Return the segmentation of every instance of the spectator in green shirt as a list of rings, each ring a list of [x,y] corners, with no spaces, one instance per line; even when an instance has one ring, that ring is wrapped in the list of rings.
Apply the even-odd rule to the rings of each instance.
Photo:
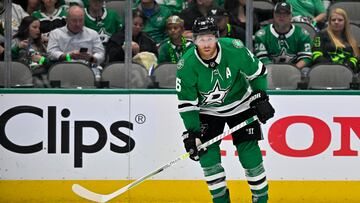
[[[171,11],[166,6],[157,4],[158,3],[154,0],[141,0],[141,2],[138,6],[138,9],[142,12],[145,17],[145,22],[143,30],[146,33],[158,44],[165,39],[166,39],[167,35],[165,30],[166,28],[166,21],[169,16],[171,16]]]
[[[167,19],[166,28],[167,32],[169,36],[169,39],[165,40],[161,45],[159,49],[158,63],[170,62],[171,63],[177,63],[184,53],[192,46],[192,42],[188,40],[185,39],[182,35],[184,31],[184,22],[179,16],[173,15],[175,16],[171,16]]]
[[[321,29],[325,22],[326,18],[326,11],[322,0],[306,0],[308,1],[300,0],[286,0],[286,2],[290,4],[292,6],[293,10],[293,21],[307,22],[307,23],[311,24],[316,28],[317,28]]]
[[[85,26],[94,30],[98,32],[103,43],[106,47],[106,44],[112,35],[119,31],[122,27],[123,25],[123,21],[116,11],[111,9],[108,9],[103,6],[104,4],[104,0],[89,0],[89,5],[85,10]]]

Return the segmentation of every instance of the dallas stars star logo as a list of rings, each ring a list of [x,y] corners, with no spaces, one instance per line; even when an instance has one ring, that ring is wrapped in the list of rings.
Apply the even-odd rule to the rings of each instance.
[[[296,59],[296,54],[291,54],[287,53],[287,51],[285,47],[283,47],[282,46],[281,51],[278,55],[274,55],[272,56],[274,60],[274,63],[290,63],[294,60]]]
[[[218,81],[217,80],[212,90],[206,93],[202,93],[201,91],[201,94],[204,98],[203,102],[205,105],[214,104],[221,104],[224,102],[224,98],[225,98],[228,92],[228,89],[222,89]]]
[[[98,33],[99,33],[100,38],[102,42],[108,42],[110,38],[110,36],[109,36],[104,28],[101,28]]]

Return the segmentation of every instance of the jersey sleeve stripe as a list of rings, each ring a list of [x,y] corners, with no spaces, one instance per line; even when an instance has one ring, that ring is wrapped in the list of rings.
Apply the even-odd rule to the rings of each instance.
[[[269,55],[268,54],[268,52],[266,51],[260,51],[262,52],[258,52],[256,55],[257,57],[261,57]]]
[[[198,110],[200,109],[198,105],[198,99],[194,100],[196,101],[184,100],[180,100],[178,105],[178,109],[180,113],[184,112]]]
[[[182,113],[192,111],[198,111],[201,109],[197,106],[191,106],[193,105],[184,106],[180,106],[179,104],[179,109],[178,107],[180,113]]]
[[[189,100],[179,100],[179,105],[178,103],[179,106],[184,104],[188,104],[196,106],[198,105],[198,99],[197,99],[193,101]]]
[[[298,56],[297,60],[304,59],[302,58],[307,58],[311,59],[313,57],[310,55],[302,54],[304,55],[298,55]]]
[[[304,51],[306,52],[298,52],[298,55],[312,55],[312,52]]]
[[[266,67],[262,64],[264,63],[259,62],[258,65],[258,69],[253,75],[249,76],[248,77],[249,80],[252,80],[258,77],[267,73]]]

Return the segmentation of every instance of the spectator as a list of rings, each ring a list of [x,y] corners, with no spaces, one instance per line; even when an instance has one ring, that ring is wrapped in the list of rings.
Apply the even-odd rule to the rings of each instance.
[[[239,26],[245,30],[246,28],[246,0],[226,0],[224,6],[224,7],[229,13],[229,23],[235,25]],[[253,17],[253,31],[255,32],[260,29],[260,25],[257,13],[255,9],[254,8]]]
[[[275,63],[285,63],[294,64],[297,68],[301,69],[305,75],[309,68],[304,69],[302,68],[311,66],[311,39],[308,32],[300,27],[291,23],[292,14],[291,13],[292,10],[291,5],[285,2],[275,4],[274,13],[274,23],[266,26],[259,30],[255,35],[254,53],[264,64]]]
[[[162,41],[167,37],[165,30],[166,25],[166,21],[169,16],[171,16],[171,11],[165,6],[157,4],[155,0],[141,0],[141,4],[139,4],[138,9],[142,12],[145,17],[145,21],[143,29],[143,32],[145,32],[158,44]]]
[[[49,65],[49,61],[46,52],[46,48],[41,38],[40,25],[40,21],[36,18],[32,16],[26,16],[21,22],[18,32],[14,35],[12,43],[12,56],[14,60],[18,60],[28,64],[33,71],[34,76],[36,77],[36,82],[35,80],[36,87],[44,87],[44,83],[43,79],[45,79]]]
[[[47,44],[50,31],[51,31],[57,28],[62,27],[66,25],[66,21],[67,11],[66,7],[62,6],[60,6],[60,4],[59,0],[41,0],[40,6],[40,10],[33,12],[32,16],[33,16],[39,19],[41,23],[40,30],[41,31],[43,40],[44,40]]]
[[[40,8],[40,4],[41,0],[28,0],[27,3],[26,8],[26,12],[30,15],[32,15],[32,13]]]
[[[144,26],[144,20],[145,18],[140,10],[134,10],[132,14],[133,19],[132,36],[132,54],[134,57],[137,53],[148,51],[146,52],[151,52],[157,55],[157,49],[155,41],[145,33],[142,30]],[[126,30],[122,29],[111,37],[107,45],[106,50],[107,55],[109,62],[116,61],[124,61],[125,57],[124,49],[125,35],[125,31]]]
[[[214,4],[214,6],[223,7],[224,7],[224,0],[213,0]],[[195,3],[193,2],[196,2],[196,0],[186,0],[186,4],[190,5]]]
[[[183,0],[156,0],[156,1],[159,5],[163,5],[169,8],[172,14],[175,15],[179,14],[185,7],[186,6],[186,2]],[[135,5],[136,7],[140,4],[141,0],[136,0]]]
[[[318,30],[321,29],[324,25],[326,18],[326,11],[323,3],[322,0],[309,0],[305,1],[301,0],[286,0],[287,4],[288,3],[292,6],[293,10],[293,18],[292,20],[296,22],[306,22],[314,26],[314,28]]]
[[[87,8],[89,5],[89,0],[60,0],[61,4],[64,5],[69,6],[74,5],[78,5],[84,8]]]
[[[238,26],[229,24],[228,12],[224,9],[219,7],[218,8],[214,8],[210,10],[208,16],[210,16],[214,18],[218,27],[219,31],[219,37],[227,37],[231,38],[240,39],[243,43],[245,40],[245,36],[246,34],[245,29],[242,28]]]
[[[357,42],[352,35],[350,30],[349,21],[347,14],[343,9],[339,8],[334,8],[330,13],[328,20],[329,25],[326,29],[318,33],[317,34],[314,40],[312,50],[313,48],[313,63],[333,63],[346,65],[350,68],[355,72],[359,72],[358,65],[358,60],[360,53]]]
[[[163,42],[159,49],[159,52],[158,63],[161,63],[168,62],[176,64],[185,52],[191,47],[192,47],[192,43],[190,40],[186,40],[182,35],[184,31],[184,22],[179,16],[173,15],[175,16],[170,16],[167,20],[167,25],[166,29],[169,36],[169,39]]]
[[[122,20],[115,10],[110,9],[106,9],[106,8],[102,6],[104,5],[104,0],[89,0],[89,4],[88,8],[85,9],[85,26],[94,30],[98,32],[102,41],[105,46],[111,36],[121,29],[123,25],[123,21]]]
[[[47,51],[51,60],[58,61],[79,61],[91,65],[96,76],[98,80],[100,76],[100,70],[103,69],[99,66],[104,60],[104,48],[100,39],[99,34],[95,31],[91,29],[84,26],[84,12],[83,8],[77,5],[69,6],[68,15],[66,19],[67,24],[64,27],[58,28],[50,32],[49,40],[47,48]]]
[[[213,0],[192,0],[196,2],[191,4],[188,8],[182,11],[179,15],[180,18],[184,20],[184,24],[185,30],[183,36],[189,39],[192,39],[192,27],[194,22],[196,18],[201,17],[205,17],[209,14],[210,9],[214,7],[214,3]]]
[[[14,3],[12,3],[12,25],[11,23],[12,29],[12,36],[16,33],[18,32],[18,28],[23,18],[29,15],[29,14],[25,12],[23,8],[19,5]],[[4,20],[5,14],[5,7],[4,0],[0,0],[0,24],[1,22],[3,29],[5,26],[5,18]]]

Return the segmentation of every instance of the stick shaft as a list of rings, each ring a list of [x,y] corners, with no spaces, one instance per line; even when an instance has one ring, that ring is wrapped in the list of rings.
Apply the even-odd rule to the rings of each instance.
[[[189,157],[189,153],[186,153],[182,155],[177,157],[177,158],[170,162],[162,166],[146,175],[136,180],[129,184],[118,190],[113,193],[109,194],[107,198],[104,198],[105,201],[104,202],[108,201],[118,196],[127,191],[140,184],[146,180],[163,171],[168,168],[169,168],[174,165],[181,160],[185,159]]]
[[[138,185],[149,178],[157,174],[174,165],[181,160],[185,159],[185,158],[189,157],[189,153],[185,153],[172,161],[164,165],[159,168],[140,178],[122,188],[115,192],[113,194],[110,199],[107,200],[107,201],[129,190]],[[244,127],[258,119],[257,116],[254,116],[237,125],[227,131],[226,131],[212,139],[204,143],[197,148],[200,149],[205,148],[222,139],[236,131]]]
[[[205,148],[220,140],[242,128],[255,121],[259,119],[258,118],[257,116],[254,116],[250,118],[239,124],[228,130],[223,132],[223,133],[208,141],[204,143],[198,147],[199,150],[203,148]]]
[[[174,165],[178,162],[189,157],[189,153],[186,153],[169,162],[155,170],[138,179],[127,185],[119,189],[112,193],[105,195],[95,193],[79,185],[76,185],[76,190],[73,189],[74,192],[80,196],[86,199],[94,201],[98,201],[98,198],[102,200],[98,202],[106,202],[116,197],[138,185],[157,174]],[[208,141],[199,146],[198,149],[200,149],[205,148],[218,141],[222,139],[236,131],[240,129],[257,120],[258,120],[257,116],[254,116],[250,118],[228,130]]]

